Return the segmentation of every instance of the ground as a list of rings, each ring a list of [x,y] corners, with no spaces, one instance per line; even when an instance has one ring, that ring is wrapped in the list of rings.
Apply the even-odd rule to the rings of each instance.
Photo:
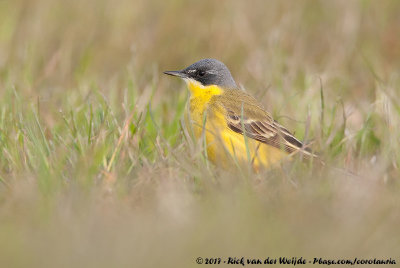
[[[250,1],[220,1],[68,0],[8,0],[0,3],[0,267],[200,267],[195,258],[243,258],[259,259],[287,257],[338,259],[397,259],[399,250],[400,198],[399,180],[400,176],[400,125],[400,1]],[[183,119],[187,94],[184,82],[163,75],[161,71],[182,68],[200,59],[209,57],[216,58],[226,63],[238,83],[261,101],[277,120],[318,151],[326,165],[296,159],[256,174],[249,169],[233,165],[231,170],[222,170],[208,162],[201,143],[193,141]]]

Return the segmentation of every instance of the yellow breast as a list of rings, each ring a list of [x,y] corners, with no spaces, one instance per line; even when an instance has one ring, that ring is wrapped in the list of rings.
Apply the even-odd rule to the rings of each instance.
[[[216,164],[223,167],[228,168],[235,164],[236,161],[239,164],[252,162],[251,163],[256,170],[261,166],[268,166],[281,160],[286,154],[278,149],[249,138],[246,141],[244,136],[231,130],[227,125],[225,118],[225,109],[217,104],[212,102],[211,98],[216,95],[220,95],[224,93],[224,89],[217,86],[204,86],[193,80],[188,80],[187,83],[191,94],[189,102],[189,109],[191,126],[193,130],[194,134],[197,139],[205,139],[205,144],[207,148],[207,155],[209,159]]]

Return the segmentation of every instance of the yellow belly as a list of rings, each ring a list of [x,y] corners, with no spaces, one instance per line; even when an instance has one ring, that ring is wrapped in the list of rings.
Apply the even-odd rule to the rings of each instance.
[[[247,165],[251,164],[256,171],[261,167],[267,167],[278,162],[287,155],[284,151],[252,139],[247,137],[247,143],[244,136],[229,129],[225,120],[224,109],[212,103],[211,99],[213,96],[223,94],[223,89],[216,86],[203,86],[195,81],[187,80],[188,86],[191,93],[189,104],[189,122],[196,138],[205,140],[204,145],[205,145],[208,158],[217,165],[228,169],[237,164],[242,165]]]
[[[255,170],[257,170],[262,167],[268,167],[278,162],[287,155],[287,153],[279,149],[257,141],[253,139],[244,136],[229,129],[227,125],[223,114],[217,110],[208,110],[208,115],[197,109],[192,107],[190,110],[191,125],[196,138],[205,140],[204,144],[206,147],[208,159],[217,165],[228,169],[236,164],[243,165],[252,165]]]

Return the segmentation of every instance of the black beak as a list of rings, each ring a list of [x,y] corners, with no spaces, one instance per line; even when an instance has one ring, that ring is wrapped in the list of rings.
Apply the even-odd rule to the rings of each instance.
[[[182,78],[188,78],[188,75],[182,71],[166,71],[163,73],[168,75],[175,76]]]

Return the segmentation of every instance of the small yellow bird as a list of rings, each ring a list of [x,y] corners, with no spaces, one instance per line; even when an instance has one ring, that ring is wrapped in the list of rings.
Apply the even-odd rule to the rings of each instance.
[[[238,87],[229,70],[223,63],[215,59],[203,59],[180,71],[165,71],[164,74],[180,77],[186,82],[190,92],[189,109],[190,122],[196,138],[200,139],[205,138],[208,158],[217,165],[228,168],[232,165],[232,161],[236,161],[240,164],[251,163],[254,169],[258,170],[262,167],[268,167],[279,162],[284,158],[301,151],[305,157],[312,157],[316,156],[286,129],[275,121],[256,99]]]

